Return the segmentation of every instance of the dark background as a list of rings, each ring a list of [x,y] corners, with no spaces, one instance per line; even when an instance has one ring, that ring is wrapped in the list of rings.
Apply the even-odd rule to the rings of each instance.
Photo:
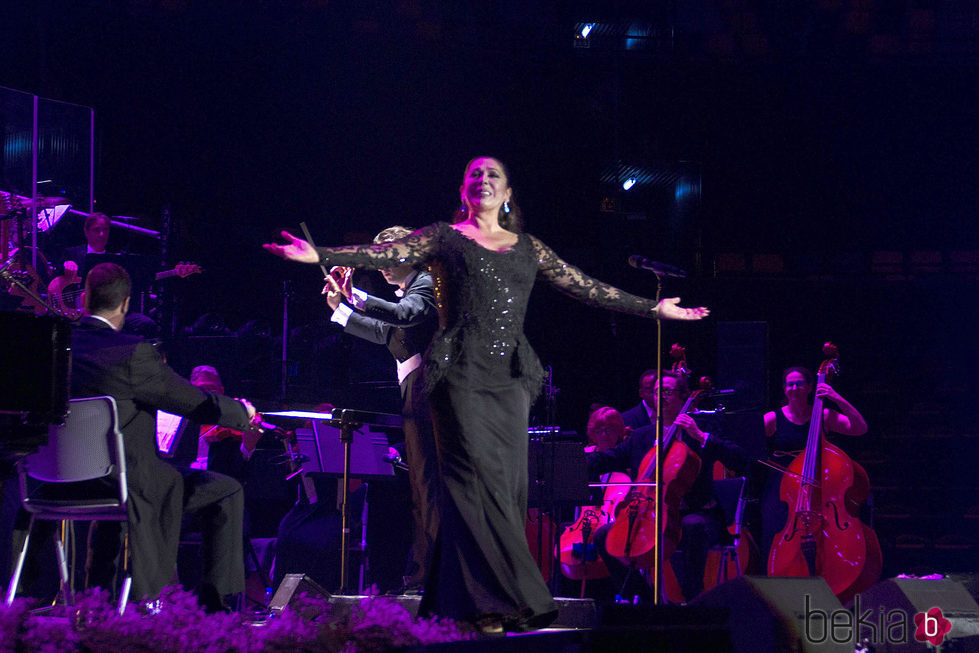
[[[836,387],[865,413],[872,429],[866,439],[843,443],[869,468],[886,559],[897,572],[922,563],[969,568],[978,551],[972,508],[977,434],[970,400],[974,397],[977,242],[979,3],[942,1],[658,2],[458,3],[425,0],[232,2],[179,0],[41,1],[6,5],[0,25],[0,85],[96,109],[96,206],[107,214],[137,216],[143,226],[157,229],[165,206],[176,223],[171,261],[198,261],[206,272],[168,285],[178,310],[170,351],[177,369],[208,361],[223,368],[227,388],[271,405],[321,402],[394,410],[390,362],[383,349],[352,341],[330,326],[319,294],[319,270],[272,259],[259,245],[306,220],[319,245],[361,242],[392,223],[419,226],[451,215],[466,160],[485,153],[505,160],[529,230],[590,274],[638,294],[655,294],[655,277],[625,265],[634,253],[686,268],[688,279],[666,281],[663,292],[713,309],[705,324],[664,324],[664,345],[684,343],[693,373],[761,387],[758,408],[771,409],[781,401],[780,370],[790,365],[818,366],[827,339],[840,345],[843,373]],[[583,432],[587,405],[599,399],[624,410],[635,403],[638,373],[655,365],[655,323],[584,307],[541,287],[532,298],[527,333],[560,390],[552,422]],[[756,345],[743,352],[724,343],[722,322],[758,322]],[[286,280],[290,337],[287,388],[283,398],[280,360]],[[190,340],[182,333],[204,312],[224,324]],[[644,183],[625,193],[618,166],[642,166]],[[599,23],[586,48],[574,36],[580,22]],[[81,241],[81,224],[58,225],[60,239]],[[116,236],[115,246],[147,251],[152,245]],[[383,286],[366,274],[357,284]],[[548,421],[540,403],[533,418]]]

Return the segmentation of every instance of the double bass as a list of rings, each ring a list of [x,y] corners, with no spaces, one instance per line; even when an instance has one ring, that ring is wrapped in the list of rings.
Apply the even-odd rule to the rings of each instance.
[[[823,399],[815,396],[805,450],[791,462],[781,482],[779,498],[789,506],[786,526],[774,537],[769,557],[767,571],[770,576],[823,577],[840,600],[845,602],[861,591],[871,586],[880,577],[882,566],[880,546],[875,532],[859,519],[859,510],[869,491],[869,480],[864,469],[826,439],[822,426]],[[838,349],[830,342],[823,347],[824,360],[818,370],[817,383],[825,383],[837,369]]]

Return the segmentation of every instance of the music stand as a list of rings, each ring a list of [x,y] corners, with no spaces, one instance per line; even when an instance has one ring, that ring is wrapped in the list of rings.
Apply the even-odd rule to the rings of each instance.
[[[339,441],[342,445],[342,477],[340,586],[338,593],[345,593],[347,582],[347,554],[349,533],[348,512],[348,502],[352,455],[355,440],[353,435],[365,425],[392,427],[401,427],[402,416],[349,409],[335,409],[331,412],[323,413],[300,411],[288,411],[263,413],[263,416],[273,422],[277,418],[310,420],[313,424],[315,433],[318,424],[332,426],[339,431]],[[373,441],[367,441],[368,454],[360,454],[359,459],[369,458],[373,452]],[[317,440],[322,446],[323,442],[317,433]]]

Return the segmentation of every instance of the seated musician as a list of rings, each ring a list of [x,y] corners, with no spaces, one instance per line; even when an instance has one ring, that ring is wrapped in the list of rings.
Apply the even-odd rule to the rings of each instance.
[[[62,259],[63,271],[63,276],[76,277],[84,264],[86,254],[106,254],[111,228],[111,219],[106,214],[97,212],[89,215],[84,222],[83,232],[86,240],[86,244],[68,247],[64,251]]]
[[[64,248],[60,260],[62,271],[60,276],[54,278],[48,286],[49,299],[59,313],[73,319],[80,313],[77,306],[79,291],[75,288],[84,282],[80,274],[85,270],[86,256],[91,255],[122,254],[108,249],[111,233],[112,219],[104,213],[96,212],[91,214],[85,219],[83,230],[86,243]],[[126,314],[123,331],[152,339],[160,336],[160,325],[148,315],[133,310]],[[178,265],[175,270],[179,276],[184,277],[201,270],[195,265]],[[137,282],[136,294],[143,290]],[[137,272],[132,269],[126,269],[131,275]],[[114,261],[127,267],[123,261]],[[135,280],[139,282],[139,274]]]
[[[251,457],[262,434],[257,428],[242,431],[214,424],[206,424],[201,426],[200,430],[196,461],[191,464],[192,468],[203,469],[228,475],[241,482],[245,481],[247,463]],[[193,369],[190,376],[191,383],[206,391],[218,394],[224,394],[225,390],[218,371],[210,365],[200,365]]]
[[[679,413],[690,393],[686,378],[674,372],[664,370],[658,382],[663,384],[663,428],[667,429],[675,423],[679,428],[677,433],[701,459],[700,471],[680,505],[682,535],[677,550],[671,561],[686,602],[692,599],[703,590],[703,575],[709,549],[720,541],[725,517],[713,494],[712,471],[716,460],[735,472],[741,472],[747,464],[746,455],[739,445],[702,430],[692,416]],[[644,457],[655,445],[656,429],[655,424],[636,430],[620,444],[605,451],[587,454],[588,472],[593,475],[614,471],[627,472],[634,478]],[[621,586],[621,595],[652,599],[648,584],[637,582],[638,576],[630,567],[608,554],[604,544],[610,526],[603,526],[596,532],[595,542],[612,575]],[[654,393],[654,404],[659,396]]]
[[[657,376],[655,369],[647,369],[641,373],[639,379],[638,394],[641,402],[621,414],[626,426],[633,430],[652,424],[655,419],[655,412],[653,394]]]
[[[607,406],[602,406],[593,411],[589,417],[587,427],[588,444],[585,448],[585,453],[592,453],[598,451],[604,451],[618,444],[626,438],[627,433],[622,414],[615,409]]]
[[[867,432],[868,426],[862,414],[827,383],[816,384],[812,371],[803,367],[789,367],[782,374],[785,404],[778,409],[764,414],[764,421],[769,453],[769,462],[780,468],[787,468],[798,454],[805,450],[813,408],[813,395],[832,402],[836,408],[823,407],[822,425],[825,431],[849,436],[861,436]],[[773,469],[767,469],[761,507],[762,527],[761,553],[766,561],[773,538],[785,525],[788,507],[780,498],[780,486],[784,475]]]
[[[204,534],[204,581],[199,589],[201,601],[209,611],[225,609],[224,597],[244,591],[244,570],[242,542],[243,491],[239,482],[226,476],[201,470],[177,470],[157,457],[155,422],[158,408],[202,422],[215,422],[245,430],[256,413],[251,403],[202,390],[175,374],[149,342],[138,336],[120,333],[130,302],[131,281],[126,271],[116,264],[102,263],[93,268],[86,279],[85,296],[86,315],[72,333],[71,395],[75,397],[114,395],[125,446],[129,495],[129,532],[133,596],[155,598],[173,579],[176,568],[181,515],[186,512],[201,513],[208,526]],[[91,583],[106,588],[113,587],[121,530],[118,522],[100,523],[93,536],[89,570]]]

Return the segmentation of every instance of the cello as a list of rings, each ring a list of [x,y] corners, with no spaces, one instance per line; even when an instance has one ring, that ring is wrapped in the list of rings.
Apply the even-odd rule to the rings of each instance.
[[[558,553],[563,575],[569,579],[582,581],[582,593],[584,593],[584,580],[604,578],[610,575],[605,563],[600,557],[593,537],[599,528],[611,523],[617,503],[629,492],[631,479],[627,474],[613,471],[602,475],[599,480],[605,487],[602,500],[596,504],[576,507],[576,520],[564,528],[558,542]],[[587,429],[590,446],[585,447],[585,453],[606,451],[616,446],[628,437],[629,429],[625,426],[620,413],[609,407],[602,407],[589,414]]]
[[[881,552],[876,533],[859,519],[859,510],[869,491],[869,480],[864,469],[826,439],[822,426],[823,416],[823,399],[817,395],[813,402],[806,447],[790,464],[781,482],[779,497],[789,507],[786,525],[774,538],[768,561],[767,571],[769,576],[823,577],[835,595],[845,602],[877,581],[882,569]],[[837,370],[838,349],[830,342],[823,346],[824,360],[818,369],[817,384],[826,382]]]
[[[630,479],[626,474],[619,472],[611,472],[602,481],[609,484],[605,491],[602,504],[594,506],[583,506],[578,508],[578,518],[574,523],[564,529],[559,540],[559,555],[562,573],[569,579],[581,581],[609,577],[609,571],[599,556],[593,540],[594,534],[599,527],[612,522],[617,505],[627,493]]]

